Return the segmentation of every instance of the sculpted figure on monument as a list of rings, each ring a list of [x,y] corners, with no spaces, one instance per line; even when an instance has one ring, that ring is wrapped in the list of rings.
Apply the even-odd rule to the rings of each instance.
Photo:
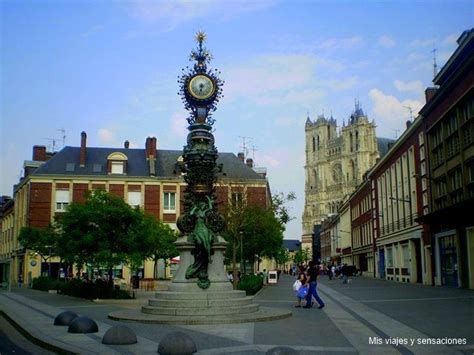
[[[194,256],[194,263],[187,268],[186,275],[186,279],[197,277],[199,287],[204,288],[209,287],[210,283],[208,279],[208,273],[207,269],[208,265],[211,261],[211,249],[214,238],[214,234],[210,228],[206,224],[206,216],[209,211],[212,211],[212,201],[210,197],[206,195],[207,204],[203,201],[198,202],[198,204],[192,208],[189,214],[196,217],[196,223],[193,232],[189,235],[188,240],[195,244],[195,248],[192,252]]]

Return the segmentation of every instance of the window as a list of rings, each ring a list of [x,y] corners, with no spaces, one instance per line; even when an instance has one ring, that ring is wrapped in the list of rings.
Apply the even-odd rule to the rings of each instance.
[[[69,190],[56,190],[56,212],[64,212],[66,209],[69,203]]]
[[[409,246],[406,244],[402,246],[403,262],[403,266],[408,269],[408,273],[410,274],[410,263],[411,259],[410,257]]]
[[[420,152],[420,160],[424,160],[425,158],[425,150],[424,145],[422,148],[421,146],[419,150]]]
[[[124,166],[123,162],[113,161],[111,163],[111,173],[114,174],[123,174],[124,172],[123,166]]]
[[[388,247],[387,249],[386,247],[386,266],[391,268],[392,266],[393,268],[393,256],[392,247]]]
[[[459,138],[457,134],[456,132],[456,134],[449,138],[447,142],[447,156],[450,157],[451,157],[459,152]]]
[[[133,207],[139,207],[141,204],[141,192],[139,191],[129,191],[128,194],[128,204]]]
[[[462,188],[462,178],[461,169],[457,169],[451,174],[450,178],[451,182],[451,190],[454,191],[458,189]]]
[[[164,212],[173,213],[175,213],[176,209],[176,203],[175,201],[176,197],[176,193],[174,192],[164,192]]]
[[[420,132],[419,135],[419,145],[423,145],[424,143],[424,136],[423,132]]]
[[[447,136],[451,135],[453,133],[457,130],[457,118],[455,112],[454,112],[450,114],[450,116],[445,123],[446,132]]]
[[[232,201],[231,199],[232,207],[234,208],[238,208],[242,207],[243,203],[243,193],[237,192],[233,192],[232,195]]]
[[[127,168],[127,163],[128,159],[126,155],[120,152],[115,152],[110,154],[107,158],[108,162],[108,173],[113,174],[126,174]],[[94,167],[94,169],[98,168],[99,167]],[[94,172],[98,172],[96,171],[94,170]]]

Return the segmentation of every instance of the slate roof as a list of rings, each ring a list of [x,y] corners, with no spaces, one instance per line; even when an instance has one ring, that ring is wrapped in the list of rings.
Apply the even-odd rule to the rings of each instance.
[[[127,156],[128,160],[127,165],[127,177],[149,177],[149,164],[145,157],[145,149],[107,148],[87,147],[86,154],[86,163],[84,167],[79,166],[80,147],[68,147],[64,148],[34,171],[33,175],[69,175],[73,176],[88,175],[97,175],[98,176],[107,175],[107,157],[112,153],[117,152],[122,153]],[[265,178],[256,173],[232,153],[219,153],[217,164],[223,164],[223,171],[218,176],[234,179],[258,179],[265,180]],[[156,178],[177,178],[178,176],[175,171],[177,159],[182,155],[182,151],[174,150],[156,150]]]
[[[377,141],[378,149],[380,154],[380,158],[381,158],[387,153],[389,149],[389,145],[395,142],[395,140],[388,138],[381,138],[377,137]]]
[[[297,240],[288,240],[284,239],[283,242],[283,247],[291,251],[296,251],[301,249],[301,241]]]

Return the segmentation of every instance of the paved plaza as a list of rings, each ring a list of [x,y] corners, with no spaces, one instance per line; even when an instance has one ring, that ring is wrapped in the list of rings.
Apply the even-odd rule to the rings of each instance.
[[[330,281],[323,277],[318,285],[320,295],[327,304],[323,310],[294,308],[294,299],[291,287],[294,278],[283,274],[277,286],[266,286],[254,299],[263,306],[290,309],[294,312],[291,318],[268,322],[239,324],[178,326],[118,322],[108,319],[107,315],[113,311],[140,307],[154,293],[140,293],[136,300],[92,302],[65,296],[27,289],[15,289],[10,293],[6,291],[0,292],[0,310],[28,336],[38,343],[49,344],[51,350],[61,349],[71,353],[96,354],[139,354],[156,353],[159,342],[171,332],[181,331],[189,335],[196,344],[199,354],[263,354],[273,347],[281,345],[289,346],[304,354],[343,354],[350,353],[373,354],[472,354],[474,350],[474,292],[469,290],[440,288],[398,283],[361,277],[353,278],[349,284],[343,284],[338,280]],[[99,334],[68,334],[66,328],[53,326],[53,318],[63,310],[69,310],[93,318],[99,324]],[[138,334],[138,344],[123,346],[108,346],[101,344],[101,337],[109,327],[124,323]],[[13,343],[27,353],[37,353],[22,337],[10,337],[10,342],[1,341],[0,353],[10,353],[3,343],[11,347]],[[432,341],[450,342],[454,339],[465,339],[467,345],[428,345]],[[5,322],[0,322],[0,335],[10,334],[3,329],[8,326]]]

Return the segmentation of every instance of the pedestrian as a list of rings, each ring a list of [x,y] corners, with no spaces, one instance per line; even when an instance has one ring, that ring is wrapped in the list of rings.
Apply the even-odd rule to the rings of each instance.
[[[263,276],[263,285],[267,285],[268,279],[268,271],[267,273],[266,269],[264,269],[262,274]]]
[[[293,285],[293,289],[297,298],[297,302],[295,306],[295,307],[300,308],[301,306],[301,302],[305,297],[307,295],[308,289],[306,285],[306,278],[304,273],[300,273],[297,279]],[[304,288],[307,290],[302,290],[302,288]],[[305,291],[305,293],[302,292]]]
[[[341,269],[342,281],[343,284],[347,284],[348,282],[348,275],[347,277],[348,271],[347,264],[344,264]]]
[[[319,296],[317,292],[317,279],[319,274],[319,270],[312,260],[311,262],[310,260],[307,275],[306,285],[310,286],[306,299],[307,302],[304,308],[312,308],[312,298],[314,297],[319,305],[318,309],[322,309],[325,305],[323,301]]]
[[[330,279],[335,278],[335,273],[336,269],[334,264],[333,264],[330,269]]]

